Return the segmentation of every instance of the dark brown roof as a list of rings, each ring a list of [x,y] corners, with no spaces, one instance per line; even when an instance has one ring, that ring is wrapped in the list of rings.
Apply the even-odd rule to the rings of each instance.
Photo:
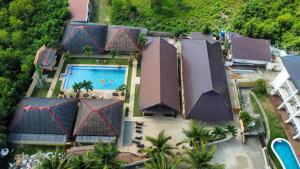
[[[123,101],[118,100],[106,99],[81,99],[81,100],[76,121],[73,133],[73,135],[78,136],[119,136],[121,128],[123,109]]]
[[[215,40],[213,39],[213,35],[209,34],[205,34],[200,32],[191,32],[190,35],[191,39],[194,40],[207,40],[213,43]]]
[[[223,59],[221,46],[219,42],[212,43],[212,44],[205,40],[183,40],[181,43],[182,48],[183,62],[183,76],[185,112],[185,117],[203,121],[215,122],[216,121],[228,121],[233,120],[233,116],[231,111],[231,107],[229,93],[225,71]]]
[[[49,48],[44,45],[37,51],[34,62],[35,65],[37,65],[41,68],[47,70],[52,70],[55,65],[57,56],[56,54],[56,50],[51,48]]]
[[[143,110],[150,108],[157,105],[163,105],[168,107],[176,111],[179,111],[179,86],[177,66],[177,49],[162,38],[157,38],[154,42],[149,45],[143,52],[141,67],[141,74],[140,97],[140,109]]]
[[[270,48],[270,44],[269,40],[260,39],[256,39],[242,36],[234,36],[231,41],[232,57],[234,59],[243,59],[250,60],[265,61],[270,62],[271,60]]]
[[[69,5],[69,9],[72,21],[88,21],[89,11],[89,0],[68,0]]]

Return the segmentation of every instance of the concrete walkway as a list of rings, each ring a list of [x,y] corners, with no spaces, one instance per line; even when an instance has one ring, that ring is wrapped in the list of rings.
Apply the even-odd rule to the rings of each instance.
[[[37,72],[35,71],[32,77],[33,80],[28,90],[27,91],[27,92],[25,96],[26,97],[30,97],[32,94],[37,84],[37,82],[36,78],[33,78],[37,76]]]
[[[253,96],[257,103],[262,113],[264,120],[266,124],[266,131],[267,129],[266,133],[267,133],[265,141],[266,141],[266,143],[267,145],[270,139],[270,128],[268,118],[262,105],[260,101],[255,94],[255,92],[254,94],[251,90],[250,92],[250,95]]]
[[[52,82],[49,89],[46,97],[52,97],[54,89],[56,85],[58,80],[59,80],[59,78],[62,68],[64,64],[64,58],[62,57],[57,68],[55,75],[53,78]]]
[[[137,62],[135,59],[132,65],[132,69],[131,82],[130,92],[129,105],[128,103],[129,107],[129,110],[128,117],[133,117],[134,107],[135,94],[136,78],[137,66]]]

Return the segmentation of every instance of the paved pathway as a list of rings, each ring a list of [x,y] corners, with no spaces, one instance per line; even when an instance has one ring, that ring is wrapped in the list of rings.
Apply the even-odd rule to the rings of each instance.
[[[137,63],[137,61],[136,60],[135,60],[132,65],[131,85],[130,90],[129,106],[129,110],[128,117],[133,117],[134,107],[135,92],[136,80]]]
[[[254,94],[251,90],[250,93],[250,95],[252,95],[256,101],[262,113],[266,126],[267,133],[265,141],[266,141],[266,143],[267,145],[270,139],[270,128],[268,118],[262,105],[260,101],[255,94],[255,92]]]
[[[33,77],[37,76],[37,72],[34,72],[33,76],[32,77],[33,80],[28,90],[27,91],[25,98],[26,97],[30,97],[32,94],[36,86],[37,82],[36,78]]]
[[[52,82],[49,89],[46,97],[52,97],[54,89],[56,85],[58,80],[59,80],[59,75],[60,77],[61,70],[64,64],[64,58],[62,57],[57,68],[55,75],[53,78]]]

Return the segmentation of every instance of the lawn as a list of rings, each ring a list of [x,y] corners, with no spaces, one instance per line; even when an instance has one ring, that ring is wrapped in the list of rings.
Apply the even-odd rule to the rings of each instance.
[[[57,98],[59,94],[62,82],[61,80],[58,80],[54,89],[52,97],[55,98]]]
[[[270,156],[278,169],[282,168],[280,163],[274,153],[272,152],[271,147],[271,142],[276,138],[287,138],[284,131],[283,126],[282,128],[280,118],[279,116],[275,111],[268,97],[268,96],[256,93],[257,96],[261,102],[268,118],[271,131],[270,132],[270,140],[268,144],[268,151]],[[258,108],[255,105],[254,104],[254,109]]]
[[[142,117],[143,115],[143,111],[142,113],[139,109],[139,97],[140,89],[140,85],[136,85],[135,88],[135,94],[134,105],[134,109],[133,116],[136,117]]]
[[[131,84],[132,70],[132,66],[129,66],[128,71],[127,81],[126,88],[126,93],[125,102],[128,103],[129,103],[130,94]]]
[[[137,7],[139,16],[133,19],[125,20],[118,20],[113,24],[128,25],[145,27],[153,31],[163,31],[172,32],[176,28],[184,28],[188,31],[201,31],[204,25],[209,25],[212,30],[216,32],[223,28],[227,28],[229,25],[229,18],[233,15],[243,2],[242,0],[183,0],[183,5],[177,6],[174,0],[167,0],[163,1],[162,12],[159,14],[155,14],[150,8],[150,1],[132,0],[132,4]]]
[[[32,97],[46,97],[51,84],[52,83],[45,83],[43,87],[40,88],[36,87],[35,88],[31,96]]]
[[[94,22],[104,24],[109,24],[110,22],[110,16],[111,8],[110,6],[106,4],[105,0],[94,0],[92,1],[93,5],[92,14],[91,18],[91,22]]]

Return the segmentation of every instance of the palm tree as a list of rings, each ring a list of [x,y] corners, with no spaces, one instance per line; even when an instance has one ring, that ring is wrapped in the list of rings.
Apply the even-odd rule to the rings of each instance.
[[[38,66],[36,64],[35,69],[37,73],[36,76],[37,74],[36,79],[38,83],[37,84],[38,87],[42,88],[44,85],[44,80],[42,72],[42,69]]]
[[[91,46],[87,45],[83,47],[82,51],[85,56],[89,57],[90,61],[91,64],[91,60],[92,50]]]
[[[68,163],[68,167],[72,169],[88,169],[87,159],[85,158],[86,156],[84,155],[80,156],[82,155],[77,155],[75,156],[74,156],[70,159]]]
[[[157,138],[152,137],[148,136],[146,136],[146,140],[150,142],[153,145],[148,147],[147,147],[142,151],[145,152],[151,157],[155,157],[156,153],[157,154],[163,153],[162,154],[172,155],[171,151],[169,150],[174,149],[168,143],[168,142],[171,138],[171,136],[167,136],[164,134],[165,132],[164,130],[159,133]]]
[[[55,152],[54,156],[50,158],[46,158],[46,157],[40,160],[40,163],[38,167],[36,168],[39,169],[66,169],[67,167],[68,159],[66,158],[61,158],[58,153],[59,152]]]
[[[69,61],[71,56],[69,52],[64,52],[66,53],[62,53],[64,54],[62,55],[66,63],[67,62]]]
[[[83,87],[86,91],[87,94],[90,89],[92,91],[93,90],[93,86],[91,81],[87,81],[85,79],[82,83],[82,89]]]
[[[167,157],[164,154],[160,153],[159,154],[155,154],[155,155],[150,161],[145,164],[145,168],[148,169],[177,169],[179,165],[182,161],[179,157],[175,156],[173,156],[172,160],[168,161]]]
[[[116,90],[116,91],[120,91],[122,96],[124,96],[124,92],[126,91],[126,85],[124,84],[120,85]]]
[[[82,87],[82,83],[81,82],[77,83],[75,82],[72,87],[74,92],[76,93],[76,97],[79,97],[80,95],[80,94]]]
[[[138,38],[138,47],[140,52],[143,52],[141,51],[145,48],[147,40],[146,35],[143,33],[141,33]]]
[[[188,165],[189,163],[189,169],[223,169],[224,167],[224,165],[220,164],[214,164],[210,163],[210,162],[214,155],[216,150],[216,145],[214,145],[209,148],[207,146],[204,142],[202,144],[198,144],[194,142],[192,143],[194,148],[185,148],[185,152],[188,158],[184,159],[184,160]]]
[[[221,139],[226,138],[226,132],[223,128],[216,126],[216,128],[215,126],[212,132],[212,133],[216,139]]]
[[[183,129],[183,133],[185,134],[186,138],[186,139],[176,144],[177,146],[180,145],[184,143],[190,143],[191,146],[192,144],[192,142],[195,142],[197,144],[201,144],[202,142],[206,143],[214,140],[213,139],[213,138],[211,134],[210,135],[210,130],[205,128],[203,123],[197,123],[196,121],[192,120],[189,124],[189,129]]]
[[[231,133],[232,136],[235,137],[237,133],[237,130],[235,126],[233,125],[227,125],[226,128],[227,132]]]

